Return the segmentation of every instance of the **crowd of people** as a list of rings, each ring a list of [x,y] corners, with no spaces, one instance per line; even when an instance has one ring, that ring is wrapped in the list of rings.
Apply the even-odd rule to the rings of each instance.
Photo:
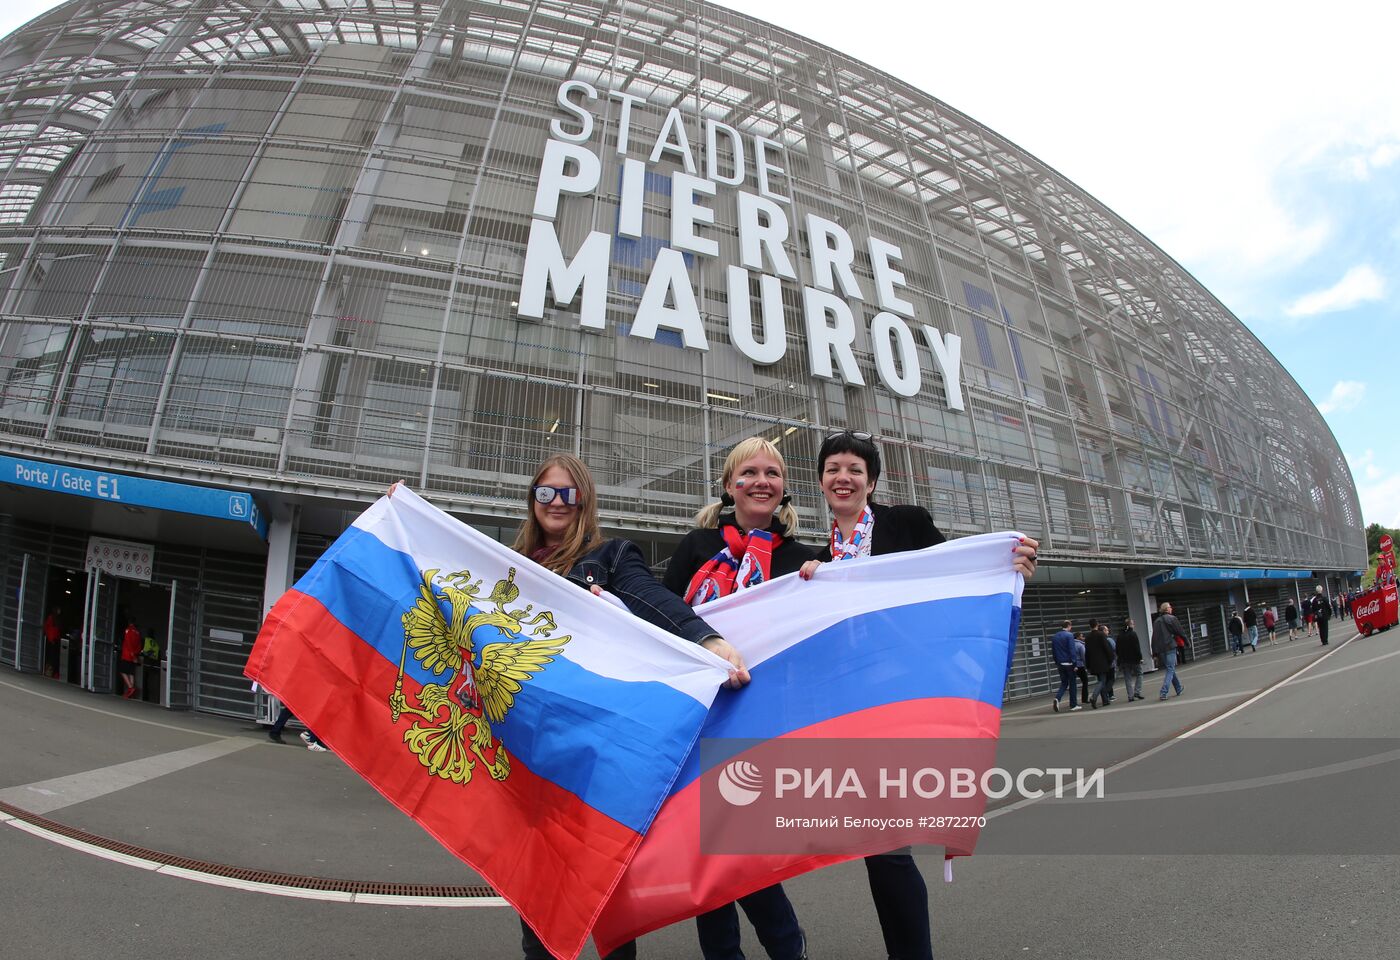
[[[1052,636],[1050,652],[1058,672],[1060,684],[1052,699],[1052,709],[1058,713],[1067,692],[1070,711],[1082,710],[1081,701],[1094,708],[1116,702],[1116,674],[1122,673],[1124,693],[1128,701],[1142,699],[1143,651],[1133,620],[1127,617],[1116,639],[1106,625],[1090,619],[1087,633],[1074,633],[1072,620],[1064,620],[1059,631]],[[1154,664],[1165,671],[1159,700],[1166,700],[1172,691],[1179,696],[1183,689],[1175,669],[1190,649],[1187,633],[1173,613],[1172,603],[1162,603],[1154,620],[1149,644]],[[1282,620],[1286,624],[1289,642],[1303,634],[1320,636],[1322,646],[1329,645],[1328,627],[1331,617],[1349,615],[1355,593],[1341,593],[1329,599],[1322,585],[1316,585],[1314,594],[1302,600],[1302,627],[1299,607],[1290,601],[1284,606]],[[1241,608],[1230,608],[1226,621],[1228,644],[1233,656],[1257,651],[1262,636],[1271,643],[1276,642],[1281,620],[1272,605],[1259,612],[1251,602]],[[1098,681],[1091,694],[1089,686],[1091,676]]]

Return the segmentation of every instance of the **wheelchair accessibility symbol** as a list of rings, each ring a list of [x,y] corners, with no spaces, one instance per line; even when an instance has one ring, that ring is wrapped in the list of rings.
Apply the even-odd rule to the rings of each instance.
[[[229,509],[230,515],[236,518],[246,518],[248,511],[248,498],[241,496],[230,498],[229,505]]]

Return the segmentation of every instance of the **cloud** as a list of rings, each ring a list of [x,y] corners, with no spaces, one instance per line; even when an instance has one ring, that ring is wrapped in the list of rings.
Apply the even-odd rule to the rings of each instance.
[[[1374,450],[1368,448],[1363,454],[1358,457],[1347,456],[1347,459],[1354,478],[1360,476],[1369,481],[1376,481],[1382,476],[1383,472],[1375,462]]]
[[[1291,317],[1304,317],[1347,310],[1359,304],[1379,300],[1385,295],[1385,280],[1368,265],[1361,265],[1352,268],[1335,284],[1331,287],[1304,295],[1286,308],[1285,313]]]
[[[1337,382],[1326,399],[1316,405],[1320,413],[1326,415],[1336,412],[1344,412],[1356,408],[1364,397],[1367,384],[1359,381],[1342,380]]]
[[[1378,523],[1386,527],[1395,528],[1400,527],[1400,473],[1392,473],[1387,477],[1357,486],[1357,491],[1363,517],[1364,524]]]
[[[1342,169],[1345,174],[1356,180],[1363,181],[1368,180],[1373,172],[1384,169],[1400,159],[1400,143],[1392,142],[1379,144],[1345,158],[1342,162]]]

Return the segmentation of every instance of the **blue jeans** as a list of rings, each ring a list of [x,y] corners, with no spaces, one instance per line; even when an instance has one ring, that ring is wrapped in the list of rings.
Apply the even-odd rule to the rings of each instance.
[[[1248,627],[1251,646],[1257,648],[1258,642],[1258,629],[1257,625]]]
[[[1159,697],[1164,700],[1168,695],[1169,689],[1173,687],[1179,695],[1183,688],[1176,674],[1177,653],[1173,650],[1166,653],[1163,657],[1163,662],[1165,674]]]
[[[927,887],[912,855],[906,850],[865,857],[871,894],[880,924],[888,957],[892,960],[932,960],[931,936]]]
[[[797,960],[805,954],[804,938],[793,908],[781,885],[775,884],[738,899],[737,904],[742,906],[760,941],[771,960]],[[744,960],[736,903],[732,902],[695,918],[703,960]]]
[[[1056,663],[1061,681],[1060,686],[1054,698],[1057,702],[1061,700],[1068,687],[1071,708],[1078,704],[1074,666]]]

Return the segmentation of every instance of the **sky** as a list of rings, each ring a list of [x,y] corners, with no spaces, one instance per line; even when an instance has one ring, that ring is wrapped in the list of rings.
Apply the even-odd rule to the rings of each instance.
[[[906,0],[725,0],[727,5],[826,44],[920,88],[1023,147],[1107,205],[1186,268],[1257,336],[1318,406],[1352,467],[1365,522],[1400,528],[1400,375],[1400,83],[1396,82],[1394,45],[1400,34],[1400,5],[1382,0],[1333,0],[1329,4],[1178,1],[1168,5],[1083,0],[916,3]],[[55,5],[51,0],[6,0],[0,13],[0,36]]]

